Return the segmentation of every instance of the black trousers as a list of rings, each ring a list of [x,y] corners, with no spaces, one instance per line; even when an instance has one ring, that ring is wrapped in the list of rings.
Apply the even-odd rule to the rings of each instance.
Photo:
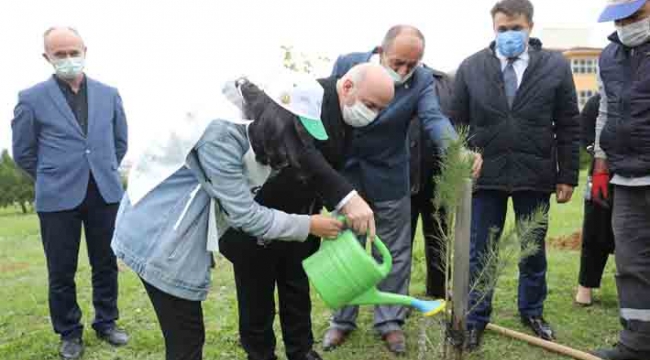
[[[113,234],[115,219],[119,205],[106,203],[99,192],[91,175],[86,196],[78,207],[72,210],[55,212],[38,212],[41,234],[47,262],[49,285],[49,304],[51,321],[55,332],[65,339],[80,338],[83,332],[81,321],[82,313],[77,303],[75,277],[77,267],[82,225],[84,229],[89,260],[92,270],[93,301],[95,316],[92,326],[96,331],[102,331],[113,326],[118,316],[117,300],[118,292],[118,274],[116,258],[110,246]]]
[[[579,284],[584,287],[591,288],[599,288],[601,283],[603,272],[610,254],[614,253],[614,236],[612,226],[612,210],[601,206],[591,201],[585,201],[584,206],[584,212],[582,236],[582,245],[579,278]]]
[[[441,245],[441,240],[446,229],[446,225],[444,221],[444,210],[437,215],[438,211],[433,204],[435,188],[435,183],[433,179],[433,171],[430,171],[428,176],[422,181],[420,191],[411,197],[411,234],[413,243],[417,229],[418,218],[421,216],[425,250],[426,266],[426,295],[435,298],[444,298],[445,294],[445,279],[444,272],[442,268],[444,252]]]
[[[202,306],[200,301],[192,301],[176,297],[162,291],[142,280],[145,288],[151,301],[158,319],[163,335],[165,341],[166,355],[165,360],[202,360],[202,355],[203,347],[205,340],[205,331],[203,317]]]
[[[276,311],[275,298],[275,289],[277,284],[279,300],[280,323],[288,360],[303,360],[314,344],[312,331],[311,312],[311,303],[308,279],[302,267],[302,260],[314,253],[320,245],[318,238],[310,237],[305,243],[274,241],[266,245],[258,244],[257,239],[239,231],[230,230],[220,239],[220,252],[233,263],[237,291],[240,340],[250,360],[276,360],[275,351],[276,341],[273,326]]]

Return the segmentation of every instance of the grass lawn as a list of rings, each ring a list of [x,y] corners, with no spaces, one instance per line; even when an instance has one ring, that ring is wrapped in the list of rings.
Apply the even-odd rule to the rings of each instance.
[[[0,348],[0,359],[15,360],[36,360],[57,359],[58,339],[51,329],[47,304],[47,279],[45,263],[36,215],[23,216],[12,210],[0,210]],[[572,300],[577,280],[579,252],[549,249],[549,295],[546,304],[546,317],[554,325],[560,342],[581,349],[587,349],[615,342],[619,325],[614,279],[613,260],[609,263],[604,277],[603,288],[597,295],[598,303],[592,308],[585,309],[574,307]],[[90,271],[83,246],[81,253],[77,278],[78,300],[84,314],[86,351],[84,359],[102,360],[133,359],[143,360],[164,358],[163,341],[152,308],[141,284],[131,271],[125,268],[120,273],[120,325],[130,332],[133,340],[126,348],[116,349],[98,341],[90,329],[92,318]],[[207,332],[205,359],[246,359],[238,344],[236,307],[234,283],[230,264],[221,258],[213,274],[213,289],[208,300],[204,304]],[[360,328],[342,348],[322,356],[327,360],[377,360],[393,358],[385,349],[370,327],[372,316],[370,307],[364,307],[359,322]],[[405,359],[438,359],[440,328],[435,320],[425,320],[414,314],[406,326],[409,355]],[[542,359],[550,360],[563,358],[524,344],[488,333],[482,351],[469,359],[503,360]],[[494,323],[525,331],[518,321],[516,302],[517,270],[515,266],[501,279],[495,298]],[[582,189],[578,189],[570,205],[552,207],[550,237],[570,234],[580,228],[582,209]],[[416,295],[424,293],[424,257],[420,238],[416,246],[411,291]],[[318,342],[327,326],[330,313],[318,298],[314,298],[314,333]],[[283,359],[281,338],[278,340],[278,355]]]

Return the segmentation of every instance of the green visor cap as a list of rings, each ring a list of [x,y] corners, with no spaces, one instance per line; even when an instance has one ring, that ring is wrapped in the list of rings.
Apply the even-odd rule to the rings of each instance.
[[[301,122],[310,135],[316,139],[321,141],[328,140],[328,135],[326,130],[321,120],[319,119],[312,119],[302,116],[298,116]]]

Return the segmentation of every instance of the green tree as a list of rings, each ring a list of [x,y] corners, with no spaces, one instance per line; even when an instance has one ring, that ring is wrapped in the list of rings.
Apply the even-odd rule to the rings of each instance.
[[[13,198],[12,192],[14,187],[14,181],[11,170],[5,161],[6,157],[6,151],[3,151],[2,156],[0,159],[0,207],[6,207],[13,204],[12,198]]]
[[[33,204],[34,194],[34,185],[32,179],[23,171],[18,167],[10,156],[7,150],[3,150],[0,161],[0,206],[4,207],[15,204],[19,205],[23,213],[28,213],[28,205]]]
[[[468,292],[473,292],[479,298],[478,303],[496,289],[498,279],[502,277],[507,269],[540,251],[539,247],[534,241],[537,235],[546,225],[548,220],[544,209],[538,209],[531,216],[503,229],[499,239],[496,235],[499,229],[492,229],[486,253],[479,260],[482,270],[477,274],[470,274],[469,261],[457,268],[453,260],[469,256],[469,252],[455,256],[455,241],[469,241],[470,222],[462,221],[462,213],[451,210],[462,210],[471,213],[471,200],[468,207],[459,207],[463,202],[465,196],[471,196],[469,189],[464,189],[467,180],[471,178],[473,156],[468,156],[466,151],[469,132],[468,128],[459,128],[457,140],[448,140],[448,146],[440,164],[441,173],[435,177],[436,189],[434,204],[436,208],[450,210],[436,213],[437,223],[441,224],[443,219],[448,225],[447,230],[441,229],[442,236],[439,246],[444,255],[440,266],[447,276],[446,292],[445,301],[451,301],[448,294],[453,293],[456,300],[468,298]],[[464,332],[453,327],[458,324],[465,324],[466,317],[474,308],[460,309],[462,313],[454,314],[449,308],[445,313],[445,330],[450,329],[445,335],[453,347],[453,351],[448,352],[444,343],[442,349],[442,359],[464,359],[467,354],[463,352]],[[454,289],[452,280],[456,277],[468,276],[469,280],[469,289]],[[456,230],[463,231],[464,237],[456,238]],[[457,220],[463,228],[456,229]]]

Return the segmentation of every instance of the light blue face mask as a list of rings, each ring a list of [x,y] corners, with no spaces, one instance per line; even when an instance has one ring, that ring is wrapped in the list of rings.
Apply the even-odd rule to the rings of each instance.
[[[80,56],[78,57],[70,57],[61,59],[57,59],[52,61],[53,66],[58,77],[65,80],[70,80],[74,79],[83,72],[85,65],[85,59]]]
[[[498,50],[500,54],[508,58],[512,58],[516,57],[520,55],[525,51],[526,47],[526,41],[528,37],[528,32],[521,30],[517,31],[513,30],[498,33],[496,40],[496,45]]]

